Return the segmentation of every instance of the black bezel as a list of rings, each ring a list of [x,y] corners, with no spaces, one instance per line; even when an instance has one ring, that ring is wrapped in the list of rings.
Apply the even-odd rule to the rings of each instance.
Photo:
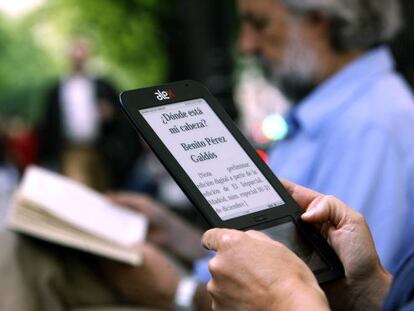
[[[303,223],[300,219],[301,209],[280,182],[267,165],[258,155],[254,149],[236,126],[229,116],[206,88],[198,82],[188,80],[147,88],[123,92],[120,96],[122,108],[135,128],[151,148],[189,199],[212,227],[231,228],[242,230],[251,229],[258,229],[268,227],[280,220],[290,217],[303,234],[304,238],[314,247],[331,268],[315,273],[319,283],[324,282],[342,277],[344,273],[342,265],[335,253],[320,234],[313,227]],[[284,205],[242,216],[237,218],[224,221],[219,217],[187,174],[139,112],[140,110],[199,98],[203,98],[210,106],[230,132],[281,197],[285,203]],[[160,101],[155,94],[159,90],[163,91],[172,90],[174,94],[173,98]]]

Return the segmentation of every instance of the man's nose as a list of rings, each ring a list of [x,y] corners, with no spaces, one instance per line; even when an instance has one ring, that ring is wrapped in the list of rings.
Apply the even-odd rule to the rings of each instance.
[[[250,27],[243,25],[241,31],[239,38],[239,48],[240,52],[244,55],[254,55],[258,54],[259,50],[259,41],[258,34]]]

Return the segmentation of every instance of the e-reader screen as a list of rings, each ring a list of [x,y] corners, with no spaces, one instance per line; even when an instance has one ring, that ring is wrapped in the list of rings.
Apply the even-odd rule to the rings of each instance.
[[[142,116],[158,136],[218,215],[223,221],[264,210],[284,205],[285,203],[276,191],[204,99],[198,99],[138,110]]]

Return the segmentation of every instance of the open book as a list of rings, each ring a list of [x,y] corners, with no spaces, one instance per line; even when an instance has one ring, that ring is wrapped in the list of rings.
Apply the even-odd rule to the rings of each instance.
[[[35,237],[109,258],[134,265],[138,265],[142,260],[141,256],[134,246],[145,239],[147,228],[147,220],[143,215],[128,209],[116,206],[100,194],[72,180],[38,167],[32,166],[27,169],[16,194],[8,215],[7,224],[9,228]]]

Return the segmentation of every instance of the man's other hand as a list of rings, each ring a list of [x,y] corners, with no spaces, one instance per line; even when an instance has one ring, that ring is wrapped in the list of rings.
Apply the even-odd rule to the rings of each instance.
[[[222,229],[212,229],[203,235],[203,244],[209,249],[217,251],[217,255],[209,262],[209,268],[213,279],[207,284],[207,288],[213,300],[213,310],[328,310],[328,303],[314,276],[302,260],[282,244],[272,240],[263,234],[256,231],[243,232],[234,230]]]
[[[118,295],[121,301],[128,304],[165,310],[171,310],[173,307],[175,293],[180,279],[180,275],[176,269],[166,258],[163,254],[154,247],[147,244],[139,246],[139,251],[143,252],[143,263],[139,266],[135,267],[107,260],[103,261],[100,266],[101,272],[108,283]]]

